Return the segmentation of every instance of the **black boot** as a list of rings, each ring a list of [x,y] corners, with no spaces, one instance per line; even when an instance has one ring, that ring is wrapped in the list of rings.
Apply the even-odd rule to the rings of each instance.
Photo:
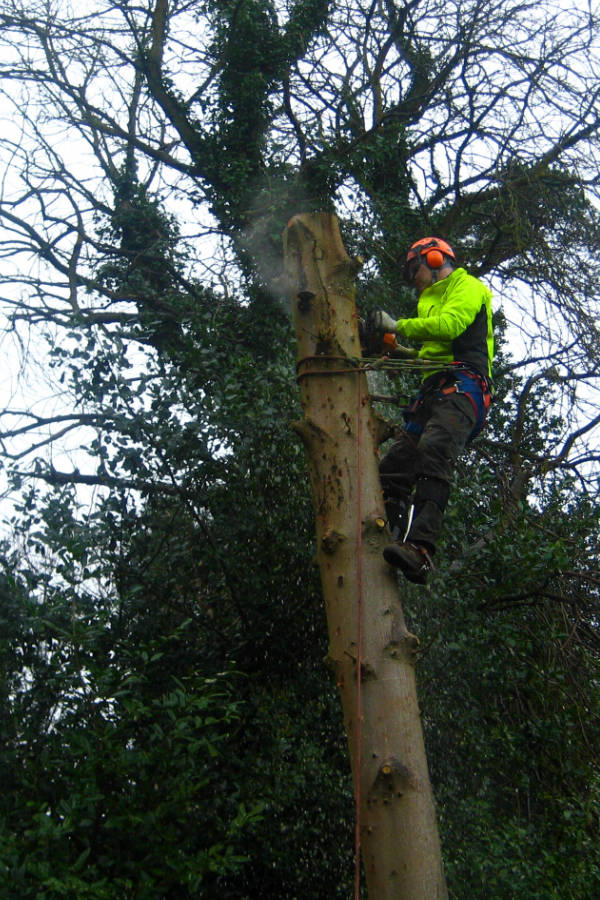
[[[426,584],[429,575],[434,569],[430,551],[423,545],[407,541],[400,543],[393,543],[384,548],[383,555],[385,560],[391,565],[400,569],[408,580],[417,584]]]
[[[384,548],[383,555],[388,564],[401,569],[406,578],[414,583],[425,584],[434,567],[432,558],[435,552],[435,547],[442,527],[443,515],[449,497],[449,486],[445,481],[435,478],[421,477],[416,481],[413,516],[408,535],[406,531],[391,544]]]

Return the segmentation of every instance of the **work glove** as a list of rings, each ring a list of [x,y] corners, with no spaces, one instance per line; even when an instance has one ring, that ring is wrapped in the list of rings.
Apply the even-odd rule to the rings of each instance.
[[[397,320],[393,318],[383,310],[373,310],[370,314],[370,319],[369,324],[373,331],[380,333],[396,333]]]

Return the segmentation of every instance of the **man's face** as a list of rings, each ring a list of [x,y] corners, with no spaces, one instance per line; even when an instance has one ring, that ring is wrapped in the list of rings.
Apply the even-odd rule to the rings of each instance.
[[[419,294],[433,283],[433,274],[430,268],[422,262],[418,257],[409,262],[408,272],[410,281],[416,288]]]

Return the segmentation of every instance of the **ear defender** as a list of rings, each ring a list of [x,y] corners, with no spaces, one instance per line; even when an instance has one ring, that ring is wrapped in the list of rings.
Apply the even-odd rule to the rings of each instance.
[[[426,263],[430,269],[438,269],[442,267],[444,263],[444,258],[443,254],[440,250],[436,249],[431,249],[426,252],[425,257]]]
[[[453,249],[444,239],[433,237],[426,237],[414,242],[407,254],[403,274],[406,281],[411,284],[421,263],[427,265],[434,273],[443,267],[446,259],[455,261],[456,257]]]

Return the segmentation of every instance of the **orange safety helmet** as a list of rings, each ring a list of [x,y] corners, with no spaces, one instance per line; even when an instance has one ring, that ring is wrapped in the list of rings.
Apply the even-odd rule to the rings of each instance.
[[[449,257],[455,261],[455,254],[452,248],[445,240],[435,237],[426,237],[414,242],[407,253],[404,273],[406,280],[410,280],[411,261],[415,260],[425,264],[431,269],[439,269],[444,265],[445,257]]]

